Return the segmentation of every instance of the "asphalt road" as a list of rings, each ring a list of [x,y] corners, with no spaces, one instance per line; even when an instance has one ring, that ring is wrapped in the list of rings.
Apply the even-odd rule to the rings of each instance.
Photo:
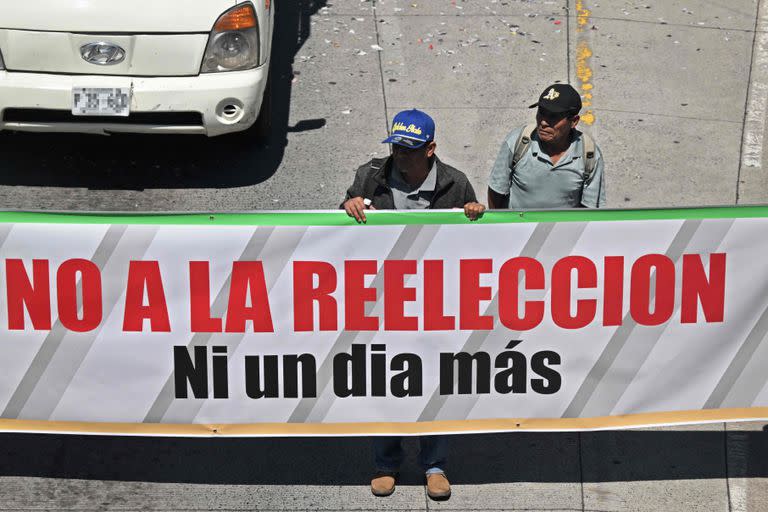
[[[421,107],[437,120],[438,155],[468,174],[481,198],[485,197],[485,180],[501,140],[511,129],[532,119],[527,107],[551,81],[569,81],[590,97],[584,118],[606,157],[609,207],[620,208],[768,203],[763,145],[768,99],[768,6],[755,0],[280,0],[272,69],[275,78],[274,133],[266,145],[245,135],[225,138],[0,134],[0,202],[5,208],[134,211],[225,211],[336,208],[358,165],[388,151],[380,142],[386,136],[388,119],[402,108]],[[449,475],[455,485],[452,499],[441,504],[427,500],[413,458],[404,472],[404,481],[392,498],[374,499],[368,490],[370,455],[366,439],[185,440],[0,434],[0,510],[464,510],[725,511],[768,511],[768,434],[763,423],[620,432],[457,436]]]

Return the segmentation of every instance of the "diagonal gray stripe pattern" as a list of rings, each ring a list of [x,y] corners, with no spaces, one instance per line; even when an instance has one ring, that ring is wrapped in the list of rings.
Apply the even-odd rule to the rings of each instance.
[[[98,335],[99,331],[84,333],[69,333],[57,319],[3,412],[3,417],[20,418],[49,419],[60,401]],[[139,226],[130,228],[124,225],[111,225],[90,260],[105,274],[119,273],[126,268],[130,260],[141,258],[156,235],[158,228],[149,226]],[[107,318],[124,290],[124,283],[106,280],[103,284],[103,316]],[[67,350],[59,350],[66,343]]]
[[[278,279],[292,260],[293,255],[307,231],[308,227],[282,227],[271,235],[263,246],[258,258],[263,260],[267,291],[271,294]],[[206,401],[198,400],[181,400],[173,403],[163,416],[162,421],[173,423],[193,423]],[[227,346],[229,355],[234,353],[245,338],[246,335],[233,336],[232,334],[214,334],[207,343],[211,345]],[[227,294],[229,286],[227,285]]]
[[[610,414],[637,375],[639,371],[662,336],[668,325],[645,327],[641,330],[636,330],[637,325],[628,312],[624,318],[621,326],[617,329],[563,414],[563,417],[598,416]],[[687,249],[699,253],[715,251],[730,230],[733,223],[732,219],[708,221],[709,230],[698,239],[694,238],[702,224],[702,220],[686,220],[678,231],[665,255],[677,263]]]
[[[622,323],[611,338],[596,362],[588,374],[569,405],[561,417],[580,417],[592,396],[605,377],[632,333],[636,324],[628,312],[623,319]],[[701,222],[697,221],[685,221],[678,231],[666,253],[669,257],[675,249],[679,254],[673,259],[677,259],[689,242]]]
[[[669,324],[637,329],[637,325],[632,321],[626,342],[603,379],[605,381],[598,386],[582,412],[582,416],[599,416],[612,414],[614,409],[634,380],[656,346],[662,338]],[[707,221],[707,229],[698,229],[704,223],[698,220],[699,226],[690,226],[691,236],[686,244],[682,236],[678,244],[672,244],[667,255],[677,263],[685,252],[704,254],[716,251],[734,224],[732,219]],[[648,396],[663,396],[667,388],[662,380],[656,380],[645,388]],[[673,312],[673,318],[679,310],[678,303]]]
[[[704,406],[705,409],[714,409],[724,407],[751,407],[766,382],[766,368],[768,368],[768,345],[765,341],[768,333],[768,308],[766,308],[742,344]]]
[[[57,320],[30,364],[28,369],[11,397],[2,414],[2,418],[18,418],[37,385],[57,351],[66,333],[58,320]],[[127,226],[110,226],[105,234],[95,252],[92,260],[101,269],[124,234]],[[96,260],[97,255],[101,255],[99,261]],[[47,419],[47,415],[40,419]]]
[[[53,355],[36,388],[21,412],[20,417],[51,418],[61,400],[99,334],[98,330],[82,334],[68,333],[58,321],[51,334],[55,335],[54,330],[59,328],[63,332],[59,348]],[[105,238],[95,252],[92,260],[106,276],[119,275],[127,269],[130,261],[142,259],[160,228],[149,226],[111,226]],[[104,318],[108,318],[125,290],[125,281],[107,278],[103,283],[103,296],[102,303]]]
[[[535,258],[542,252],[554,255],[569,254],[580,238],[586,228],[587,223],[565,223],[561,224],[539,223],[518,256]],[[449,396],[440,395],[438,386],[433,392],[428,402],[420,414],[418,421],[433,421],[438,419],[441,412],[450,399],[451,419],[467,419],[480,397],[476,395],[458,396]],[[497,327],[492,331],[475,331],[469,337],[460,351],[474,353],[479,351],[487,344],[494,340],[505,341],[518,338],[521,333],[507,331],[502,327]],[[498,295],[495,293],[484,314],[493,316],[498,323]],[[543,251],[545,246],[549,247],[547,251]]]
[[[370,344],[378,333],[364,330],[355,334],[350,340],[344,335],[342,340],[336,343],[321,367],[323,377],[321,378],[322,388],[325,392],[320,394],[309,415],[304,421],[321,422],[325,419],[335,399],[335,395],[327,390],[332,377],[332,356],[341,351],[347,350],[352,343]],[[399,259],[414,259],[421,260],[441,228],[437,226],[420,226],[414,236],[400,237],[386,258],[390,260]],[[377,301],[366,304],[365,311],[367,315],[379,314],[383,305],[382,299],[383,281],[384,277],[381,269],[372,282],[372,287],[377,290]],[[407,227],[409,233],[413,227]]]
[[[164,384],[144,418],[143,423],[160,423],[175,399],[173,375],[169,374]],[[275,227],[257,227],[237,260],[242,261],[250,261],[257,260],[268,241],[275,231]],[[226,311],[231,280],[231,271],[213,302],[211,308],[212,315],[222,318]],[[195,333],[191,338],[188,347],[208,345],[212,337],[213,333]]]
[[[14,224],[0,224],[0,249],[4,245],[13,228]]]
[[[347,350],[354,341],[369,342],[377,333],[366,332],[342,331],[337,338],[327,356],[320,365],[317,372],[318,399],[306,398],[301,399],[287,421],[293,423],[300,423],[308,421],[323,421],[336,397],[327,389],[332,379],[332,360],[334,355]],[[406,259],[420,259],[423,255],[440,229],[440,225],[418,225],[414,226],[404,226],[400,235],[387,256],[387,260]],[[374,278],[371,286],[377,290],[377,301],[366,303],[366,314],[370,316],[381,301],[383,286],[383,266]]]

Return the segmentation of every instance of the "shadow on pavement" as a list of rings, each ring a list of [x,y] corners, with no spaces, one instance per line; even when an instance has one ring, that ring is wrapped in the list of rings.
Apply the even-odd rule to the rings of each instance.
[[[370,440],[365,438],[179,439],[161,438],[4,434],[0,436],[0,476],[12,476],[179,483],[302,485],[360,485],[368,483],[372,468]],[[618,432],[544,434],[534,433],[459,435],[452,438],[449,475],[453,483],[462,484],[525,482],[595,482],[726,478],[726,444],[729,452],[728,477],[768,477],[768,431],[724,432],[707,431],[622,431]],[[408,439],[405,444],[410,457],[402,472],[401,483],[414,485],[423,482],[415,461],[416,439]]]
[[[251,131],[214,138],[198,136],[120,134],[108,136],[68,134],[0,133],[0,153],[2,157],[0,184],[10,186],[78,187],[99,190],[140,190],[156,188],[227,188],[258,184],[270,178],[281,164],[289,132],[318,129],[326,123],[324,119],[303,120],[289,127],[289,118],[293,72],[293,60],[310,35],[310,17],[326,4],[326,0],[294,0],[280,3],[276,15],[271,61],[272,87],[272,133],[268,141],[259,142]]]

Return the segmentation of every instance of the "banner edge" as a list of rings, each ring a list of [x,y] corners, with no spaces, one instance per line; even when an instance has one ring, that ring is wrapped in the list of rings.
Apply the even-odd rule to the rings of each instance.
[[[693,411],[678,411],[585,418],[501,419],[467,420],[396,423],[392,422],[305,424],[275,423],[231,424],[153,424],[39,421],[34,420],[0,419],[0,433],[57,434],[156,437],[344,437],[399,435],[405,436],[496,433],[511,432],[582,432],[681,426],[687,425],[729,422],[734,423],[768,421],[768,407],[732,409],[712,409]]]

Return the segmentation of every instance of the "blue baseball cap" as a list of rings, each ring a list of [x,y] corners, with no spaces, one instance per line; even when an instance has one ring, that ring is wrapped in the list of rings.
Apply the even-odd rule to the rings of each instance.
[[[435,126],[434,120],[427,114],[416,109],[399,112],[394,118],[390,137],[381,142],[396,144],[404,147],[413,149],[422,147],[425,144],[434,140]]]

